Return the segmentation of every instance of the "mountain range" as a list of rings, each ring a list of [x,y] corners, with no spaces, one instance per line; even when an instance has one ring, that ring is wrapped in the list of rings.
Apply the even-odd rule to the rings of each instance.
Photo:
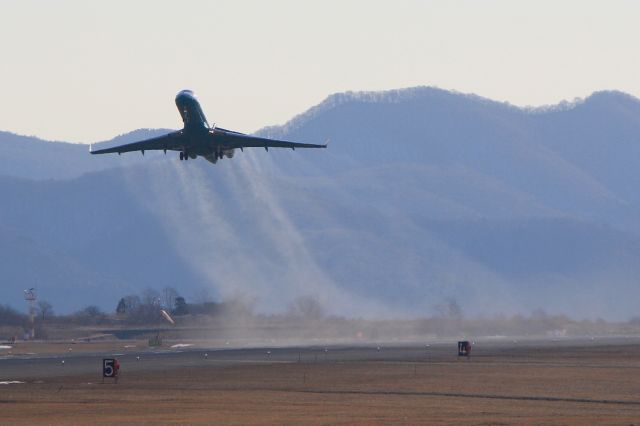
[[[328,313],[357,317],[417,316],[437,313],[454,300],[467,316],[524,313],[539,309],[584,318],[626,319],[639,313],[636,302],[640,292],[640,100],[620,92],[597,92],[587,98],[542,108],[521,108],[475,96],[426,87],[380,92],[335,94],[282,126],[264,128],[260,135],[307,142],[330,142],[328,150],[247,150],[214,166],[203,160],[179,162],[176,155],[157,153],[89,156],[87,146],[50,141],[0,132],[0,259],[2,302],[20,307],[23,288],[33,287],[61,313],[93,304],[112,311],[120,297],[150,288],[174,287],[189,300],[242,298],[264,313],[281,311],[298,297],[314,297]],[[142,129],[103,143],[120,144],[167,131]]]

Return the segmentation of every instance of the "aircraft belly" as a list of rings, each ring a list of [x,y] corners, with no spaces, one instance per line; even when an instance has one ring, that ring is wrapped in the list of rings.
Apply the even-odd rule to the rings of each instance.
[[[206,156],[216,151],[215,147],[208,138],[204,135],[194,135],[189,138],[187,146],[185,146],[185,150],[190,154],[202,156]]]

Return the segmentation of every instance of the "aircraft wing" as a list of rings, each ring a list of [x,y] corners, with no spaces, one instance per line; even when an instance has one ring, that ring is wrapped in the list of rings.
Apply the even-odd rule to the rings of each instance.
[[[220,128],[216,128],[213,134],[214,140],[227,148],[261,147],[266,149],[270,147],[279,148],[288,148],[292,149],[301,148],[326,148],[328,144],[315,144],[301,143],[279,140],[257,137]]]
[[[157,150],[181,150],[184,144],[182,133],[182,131],[177,131],[165,135],[144,140],[109,148],[94,150],[90,150],[91,154],[121,153],[134,151]]]

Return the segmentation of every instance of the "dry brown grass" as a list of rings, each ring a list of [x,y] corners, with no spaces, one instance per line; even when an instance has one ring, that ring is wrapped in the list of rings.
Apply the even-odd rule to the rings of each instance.
[[[11,424],[377,424],[638,424],[640,420],[640,362],[637,357],[640,347],[631,345],[587,348],[532,348],[501,355],[500,350],[468,361],[451,358],[435,358],[428,361],[390,361],[246,364],[225,367],[206,365],[201,367],[172,369],[161,374],[156,371],[125,371],[119,384],[100,384],[94,376],[77,376],[37,383],[7,386],[0,389],[0,423]]]

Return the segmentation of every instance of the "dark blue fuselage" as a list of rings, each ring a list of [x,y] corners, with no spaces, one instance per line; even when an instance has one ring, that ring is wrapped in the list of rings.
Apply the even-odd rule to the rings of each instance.
[[[209,158],[214,151],[222,151],[221,147],[216,147],[211,138],[211,129],[197,98],[191,90],[182,90],[176,95],[175,102],[184,123],[183,135],[188,141],[188,149],[185,149],[185,154],[192,158],[198,155]]]
[[[177,107],[181,115],[186,130],[187,128],[194,129],[204,129],[209,130],[209,125],[198,101],[194,94],[191,90],[182,90],[176,95],[175,102]]]

